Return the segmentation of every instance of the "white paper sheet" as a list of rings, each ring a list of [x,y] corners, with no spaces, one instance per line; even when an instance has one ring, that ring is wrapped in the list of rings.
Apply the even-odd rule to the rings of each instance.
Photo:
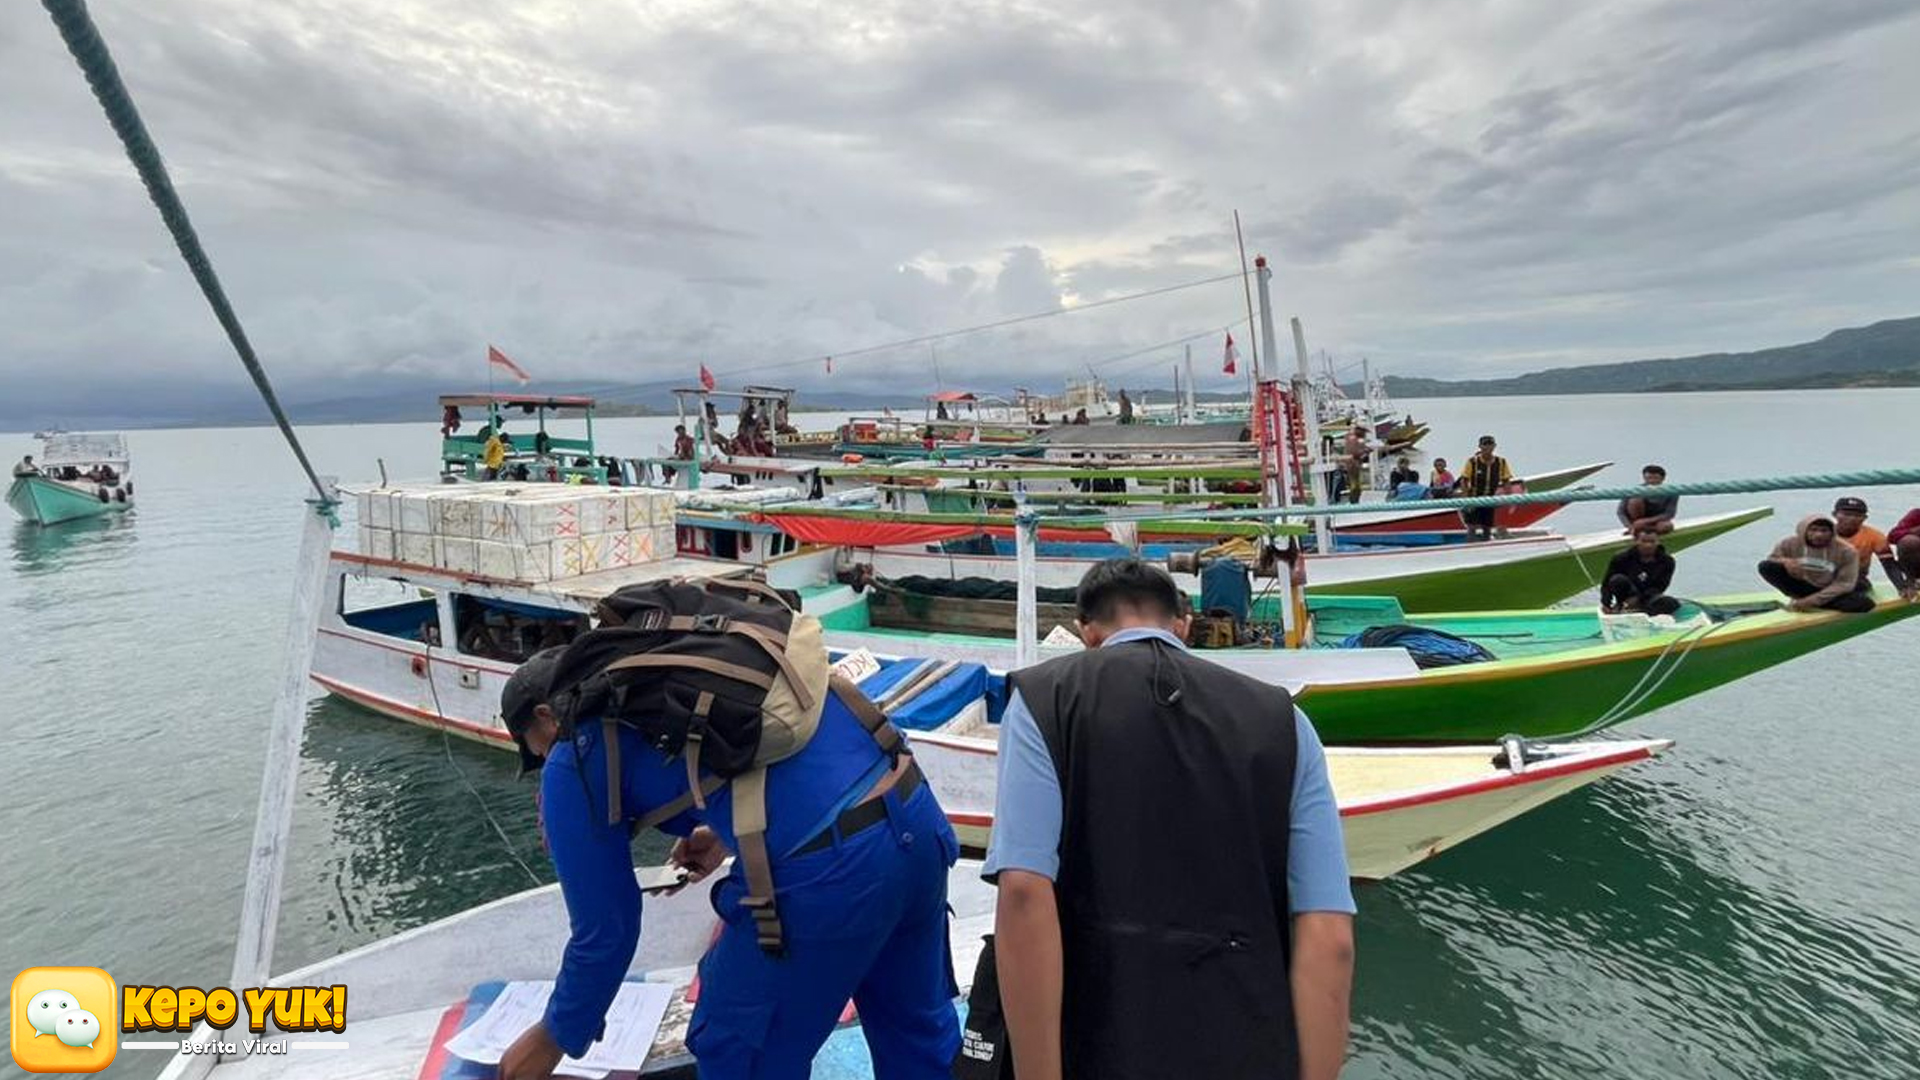
[[[674,986],[664,984],[624,982],[606,1016],[605,1038],[592,1045],[584,1058],[565,1057],[555,1072],[588,1080],[602,1080],[610,1071],[637,1071],[643,1065],[673,996]],[[507,1049],[527,1029],[542,1018],[554,985],[551,981],[508,982],[483,1015],[446,1042],[446,1049],[457,1057],[483,1064],[497,1064]]]

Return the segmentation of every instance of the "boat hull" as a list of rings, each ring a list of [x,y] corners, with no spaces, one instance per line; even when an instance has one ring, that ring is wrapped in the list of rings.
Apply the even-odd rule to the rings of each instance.
[[[1369,550],[1308,558],[1309,596],[1361,595],[1394,597],[1407,612],[1474,611],[1548,606],[1595,587],[1609,560],[1630,543],[1627,537],[1609,532],[1571,538],[1554,536],[1417,548]],[[901,547],[859,553],[881,577],[985,578],[1006,581],[1017,580],[1016,560],[1010,556],[957,554]],[[1772,511],[1761,508],[1684,521],[1664,540],[1670,553],[1680,551],[1769,516]],[[1098,557],[1041,558],[1036,561],[1036,583],[1042,587],[1074,587]],[[1198,591],[1198,580],[1190,575],[1175,576],[1187,591]]]
[[[1749,616],[1687,635],[1667,635],[1526,659],[1428,670],[1409,678],[1308,685],[1295,696],[1326,742],[1348,744],[1430,744],[1490,741],[1514,733],[1530,738],[1560,738],[1602,730],[1833,645],[1920,614],[1920,605],[1888,596],[1870,614],[1776,612]]]
[[[1338,769],[1333,772],[1350,874],[1355,878],[1384,880],[1542,805],[1652,756],[1667,744],[1654,741],[1636,741],[1472,783],[1410,791],[1389,798],[1362,800],[1341,794]],[[963,847],[984,851],[991,838],[997,784],[995,743],[978,738],[953,738],[934,733],[916,733],[910,737],[915,754],[947,812]]]
[[[52,525],[124,512],[132,506],[131,501],[102,501],[95,492],[39,476],[15,477],[7,494],[7,504],[26,521],[42,525]]]

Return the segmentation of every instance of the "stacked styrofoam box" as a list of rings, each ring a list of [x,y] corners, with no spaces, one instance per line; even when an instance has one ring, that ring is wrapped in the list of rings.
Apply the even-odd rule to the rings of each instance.
[[[581,487],[566,484],[498,484],[398,487],[374,489],[359,496],[361,551],[370,556],[455,572],[523,582],[543,582],[612,568],[634,566],[673,557],[675,493],[666,489]]]

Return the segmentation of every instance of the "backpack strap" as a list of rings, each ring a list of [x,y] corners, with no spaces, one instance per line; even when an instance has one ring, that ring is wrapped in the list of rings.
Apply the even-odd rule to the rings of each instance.
[[[747,895],[740,901],[753,917],[757,941],[763,952],[776,957],[784,953],[783,933],[776,907],[770,857],[766,844],[766,771],[765,767],[753,769],[733,778],[733,808],[737,850],[747,882]]]
[[[756,642],[778,666],[792,688],[802,710],[811,710],[815,703],[812,696],[786,652],[789,636],[770,628],[720,617],[682,615],[669,618],[664,625],[665,630],[682,633],[699,632],[739,634]]]
[[[877,706],[851,681],[835,673],[830,679],[831,690],[847,707],[873,739],[890,758],[897,758],[900,753],[906,752],[903,738],[899,730],[881,709]]]
[[[626,657],[608,664],[603,670],[609,672],[618,670],[653,667],[678,667],[698,669],[739,681],[748,683],[762,690],[769,690],[773,685],[773,677],[750,668],[711,658],[670,652],[657,652]]]
[[[757,603],[762,599],[766,599],[783,608],[792,609],[786,597],[762,580],[746,579],[710,579],[702,583],[707,590],[717,589],[742,593],[747,595],[749,603]]]

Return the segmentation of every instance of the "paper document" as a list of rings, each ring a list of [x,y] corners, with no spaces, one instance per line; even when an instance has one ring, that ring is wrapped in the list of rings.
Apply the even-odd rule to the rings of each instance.
[[[643,1066],[675,990],[668,984],[623,982],[606,1016],[605,1038],[592,1045],[584,1058],[565,1057],[555,1072],[563,1075],[599,1080],[612,1071],[636,1071]],[[481,1017],[447,1041],[446,1050],[460,1058],[482,1064],[497,1064],[511,1044],[543,1017],[554,985],[551,981],[508,982]]]

